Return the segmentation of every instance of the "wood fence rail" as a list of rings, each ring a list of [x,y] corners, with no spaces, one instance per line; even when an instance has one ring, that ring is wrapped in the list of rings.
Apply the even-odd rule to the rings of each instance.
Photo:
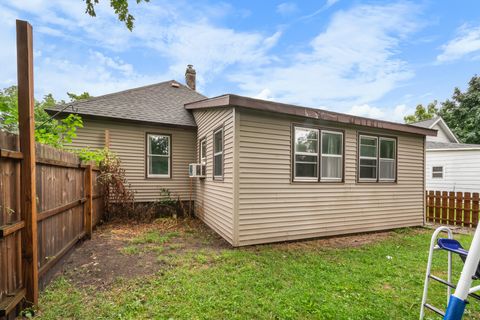
[[[451,225],[466,227],[477,227],[479,218],[479,193],[461,192],[433,191],[426,191],[426,221],[428,222]]]
[[[79,158],[73,154],[42,145],[36,144],[35,148],[36,162],[35,184],[36,188],[35,204],[37,213],[36,218],[37,236],[34,240],[37,254],[36,272],[34,276],[40,284],[46,281],[48,272],[80,239],[91,236],[92,229],[100,220],[103,213],[103,200],[97,178],[100,173],[95,166],[82,164]],[[26,299],[26,287],[24,255],[26,243],[23,238],[25,234],[25,219],[21,211],[22,194],[21,189],[21,162],[24,158],[19,149],[19,136],[0,131],[0,319],[10,313],[13,319],[18,304]]]

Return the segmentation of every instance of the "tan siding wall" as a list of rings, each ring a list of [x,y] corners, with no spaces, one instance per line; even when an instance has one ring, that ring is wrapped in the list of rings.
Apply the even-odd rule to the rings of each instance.
[[[291,123],[304,120],[283,116],[271,116],[252,111],[242,111],[240,116],[239,159],[239,214],[238,229],[239,245],[243,245],[378,230],[398,227],[423,225],[423,187],[424,166],[423,137],[402,135],[398,136],[398,184],[356,183],[357,145],[357,132],[355,128],[341,127],[345,132],[345,183],[291,183]],[[360,132],[372,132],[361,127]],[[387,135],[394,134],[388,130]]]
[[[197,160],[199,163],[198,154],[199,141],[206,136],[207,142],[207,150],[206,179],[196,180],[196,214],[200,218],[208,225],[228,241],[233,244],[234,240],[234,203],[233,180],[234,156],[234,115],[235,111],[233,108],[209,109],[208,110],[194,111],[194,116],[198,127]],[[223,124],[224,126],[224,177],[223,181],[219,181],[213,180],[213,132]]]
[[[159,199],[161,187],[169,189],[175,197],[179,195],[182,200],[188,200],[190,195],[190,183],[188,175],[188,164],[196,161],[195,143],[197,139],[195,130],[156,126],[148,126],[115,122],[92,120],[86,119],[84,123],[84,128],[79,129],[77,136],[71,146],[79,148],[87,147],[96,148],[103,148],[105,141],[105,129],[109,129],[110,137],[110,149],[120,157],[122,165],[125,169],[128,181],[136,192],[136,201],[153,201]],[[172,134],[172,179],[149,179],[145,177],[145,137],[147,133]]]

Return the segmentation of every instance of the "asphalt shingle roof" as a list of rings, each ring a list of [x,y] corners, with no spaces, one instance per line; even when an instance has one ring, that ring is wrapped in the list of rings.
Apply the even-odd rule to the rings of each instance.
[[[414,123],[412,123],[412,125],[425,128],[430,128],[433,123],[438,120],[438,116],[436,116],[430,119]]]
[[[192,114],[184,108],[184,104],[200,100],[207,98],[199,93],[173,80],[160,83],[95,97],[86,100],[78,101],[64,105],[59,105],[49,108],[50,111],[60,111],[68,105],[64,112],[71,113],[77,113],[81,115],[95,116],[164,124],[197,127]]]
[[[471,144],[455,143],[441,142],[427,141],[426,145],[426,149],[467,149],[465,148],[472,149],[479,149],[480,151],[480,144]]]

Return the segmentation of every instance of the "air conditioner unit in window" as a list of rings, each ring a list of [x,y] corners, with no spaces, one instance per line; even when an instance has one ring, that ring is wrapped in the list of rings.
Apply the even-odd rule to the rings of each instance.
[[[189,164],[189,177],[194,178],[205,178],[206,174],[206,168],[205,164],[197,163],[191,163],[193,164]]]

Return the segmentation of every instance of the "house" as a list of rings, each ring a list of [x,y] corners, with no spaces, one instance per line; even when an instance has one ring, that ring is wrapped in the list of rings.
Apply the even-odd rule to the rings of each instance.
[[[426,190],[448,191],[471,192],[480,192],[480,145],[476,144],[464,144],[460,142],[440,116],[437,116],[428,120],[415,123],[413,125],[420,127],[437,130],[437,137],[428,136],[426,147]]]
[[[424,145],[426,136],[435,136],[436,131],[432,129],[365,118],[317,109],[308,108],[228,94],[208,99],[194,91],[194,75],[189,67],[186,72],[188,87],[173,80],[150,86],[120,92],[70,104],[62,113],[76,112],[84,117],[84,128],[79,130],[74,146],[99,148],[107,145],[120,156],[128,179],[137,192],[137,200],[152,201],[158,199],[160,188],[166,188],[187,200],[190,189],[188,163],[204,163],[206,170],[205,179],[194,178],[192,187],[196,215],[234,246],[238,246],[422,225],[424,221]]]

